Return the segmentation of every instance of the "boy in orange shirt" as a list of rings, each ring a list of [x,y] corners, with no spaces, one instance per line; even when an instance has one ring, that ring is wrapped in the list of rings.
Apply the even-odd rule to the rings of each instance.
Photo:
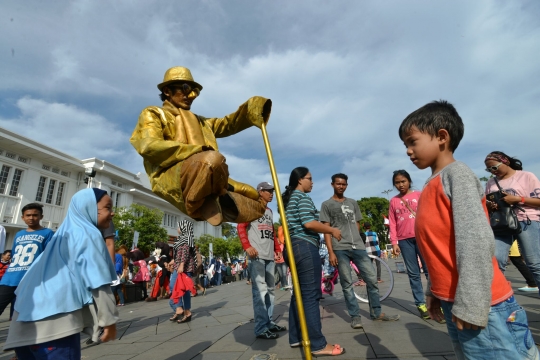
[[[510,286],[498,267],[494,254],[494,236],[488,221],[484,191],[476,175],[463,163],[455,160],[453,154],[464,134],[463,122],[456,110],[450,103],[441,100],[430,103],[408,115],[399,128],[399,135],[406,147],[411,161],[420,169],[431,168],[432,176],[427,180],[419,200],[415,230],[419,247],[428,268],[430,276],[426,292],[426,304],[431,318],[438,321],[445,319],[457,359],[536,359],[540,358],[529,328],[525,311],[515,300]]]

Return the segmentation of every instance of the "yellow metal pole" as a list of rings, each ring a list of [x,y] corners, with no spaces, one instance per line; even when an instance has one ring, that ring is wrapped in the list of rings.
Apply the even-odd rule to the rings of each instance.
[[[266,151],[270,168],[272,179],[274,183],[277,202],[283,228],[286,248],[289,255],[289,264],[293,285],[293,292],[296,299],[298,315],[299,319],[302,338],[302,343],[306,360],[311,360],[312,358],[310,343],[300,288],[290,237],[286,216],[285,209],[281,195],[277,174],[274,163],[265,123],[264,122],[261,128]]]

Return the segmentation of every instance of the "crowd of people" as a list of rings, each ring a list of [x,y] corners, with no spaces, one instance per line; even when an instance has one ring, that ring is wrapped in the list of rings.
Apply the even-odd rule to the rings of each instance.
[[[178,237],[172,246],[160,241],[149,258],[138,249],[114,248],[113,211],[112,199],[103,189],[83,189],[73,196],[64,220],[56,232],[41,226],[43,206],[35,203],[25,205],[20,212],[27,228],[16,234],[12,251],[3,253],[0,263],[0,314],[11,302],[12,319],[4,350],[14,349],[18,359],[81,359],[80,332],[90,335],[89,342],[108,341],[116,338],[117,307],[125,304],[122,288],[131,282],[139,285],[147,302],[168,299],[173,314],[170,320],[183,323],[192,321],[192,297],[204,295],[208,286],[221,286],[223,282],[245,279],[252,289],[255,337],[268,341],[287,331],[290,347],[301,347],[303,341],[297,300],[302,299],[311,350],[315,356],[338,356],[346,352],[340,344],[328,344],[322,330],[320,308],[322,275],[337,269],[352,329],[363,329],[359,305],[354,295],[351,262],[359,271],[367,290],[369,319],[392,324],[401,317],[383,312],[379,294],[380,276],[369,255],[381,256],[375,231],[362,215],[357,201],[345,196],[349,177],[341,172],[331,176],[332,195],[317,208],[309,195],[314,186],[311,170],[301,166],[292,170],[283,197],[291,246],[286,248],[283,233],[274,230],[274,216],[267,205],[274,199],[274,185],[263,181],[255,188],[230,179],[224,157],[217,150],[216,137],[232,135],[250,126],[260,126],[268,121],[272,101],[253,96],[234,113],[223,118],[205,119],[188,111],[203,87],[194,81],[188,68],[170,68],[158,88],[165,106],[145,108],[130,141],[144,159],[154,192],[193,218],[217,225],[224,221],[238,222],[238,233],[246,255],[244,261],[225,262],[220,258],[203,259],[194,241],[193,224],[186,220],[179,224]],[[420,169],[431,168],[431,174],[421,190],[412,190],[413,181],[405,169],[392,173],[392,184],[399,193],[391,199],[388,212],[392,253],[403,256],[414,302],[421,317],[446,324],[457,359],[536,359],[540,356],[532,338],[525,310],[519,306],[504,273],[514,240],[522,258],[513,250],[510,258],[528,281],[522,291],[538,291],[540,280],[540,182],[534,174],[523,170],[523,162],[500,151],[490,151],[483,162],[491,176],[484,189],[472,170],[453,156],[464,134],[464,123],[455,108],[445,100],[430,103],[409,114],[399,126],[399,136],[405,145],[408,158]],[[299,286],[294,287],[289,306],[288,328],[274,322],[273,313],[276,287],[289,288],[287,267],[294,259]],[[494,223],[492,219],[509,220],[506,229]],[[428,285],[421,284],[421,268]]]

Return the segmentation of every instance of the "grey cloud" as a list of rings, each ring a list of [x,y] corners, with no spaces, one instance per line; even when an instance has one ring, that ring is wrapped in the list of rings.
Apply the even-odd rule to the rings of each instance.
[[[322,180],[342,168],[358,176],[359,188],[349,187],[350,196],[379,195],[379,181],[389,171],[404,167],[411,168],[397,134],[397,126],[406,115],[429,101],[444,98],[454,103],[465,121],[466,135],[456,154],[481,174],[483,157],[489,150],[500,149],[522,158],[528,169],[540,173],[540,161],[530,146],[536,143],[540,71],[536,57],[540,50],[540,5],[536,2],[471,1],[441,2],[411,1],[360,2],[296,1],[292,2],[200,1],[166,2],[159,1],[115,2],[66,1],[50,3],[5,1],[1,12],[8,15],[0,21],[0,31],[7,36],[0,38],[0,95],[22,93],[49,103],[69,104],[118,128],[126,140],[116,151],[132,152],[126,138],[133,128],[137,112],[147,105],[159,104],[156,86],[169,66],[187,65],[205,88],[193,107],[194,112],[206,116],[222,116],[233,111],[251,95],[271,97],[274,104],[271,121],[268,128],[280,173],[287,173],[295,166],[306,163],[318,170]],[[259,130],[250,129],[234,137],[219,140],[220,148],[231,156],[266,161]],[[417,178],[426,179],[423,171]]]

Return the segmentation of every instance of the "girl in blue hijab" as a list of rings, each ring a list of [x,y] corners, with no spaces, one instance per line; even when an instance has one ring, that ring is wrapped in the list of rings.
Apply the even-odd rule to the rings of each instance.
[[[71,200],[66,217],[44,251],[29,269],[21,281],[16,293],[18,299],[6,342],[3,350],[14,349],[19,359],[81,359],[80,332],[83,331],[91,336],[93,341],[98,341],[98,326],[104,329],[101,341],[113,340],[116,336],[116,324],[118,317],[115,300],[110,287],[111,282],[116,279],[116,273],[100,230],[108,228],[114,214],[112,210],[112,201],[105,191],[98,189],[85,189],[76,193]]]

